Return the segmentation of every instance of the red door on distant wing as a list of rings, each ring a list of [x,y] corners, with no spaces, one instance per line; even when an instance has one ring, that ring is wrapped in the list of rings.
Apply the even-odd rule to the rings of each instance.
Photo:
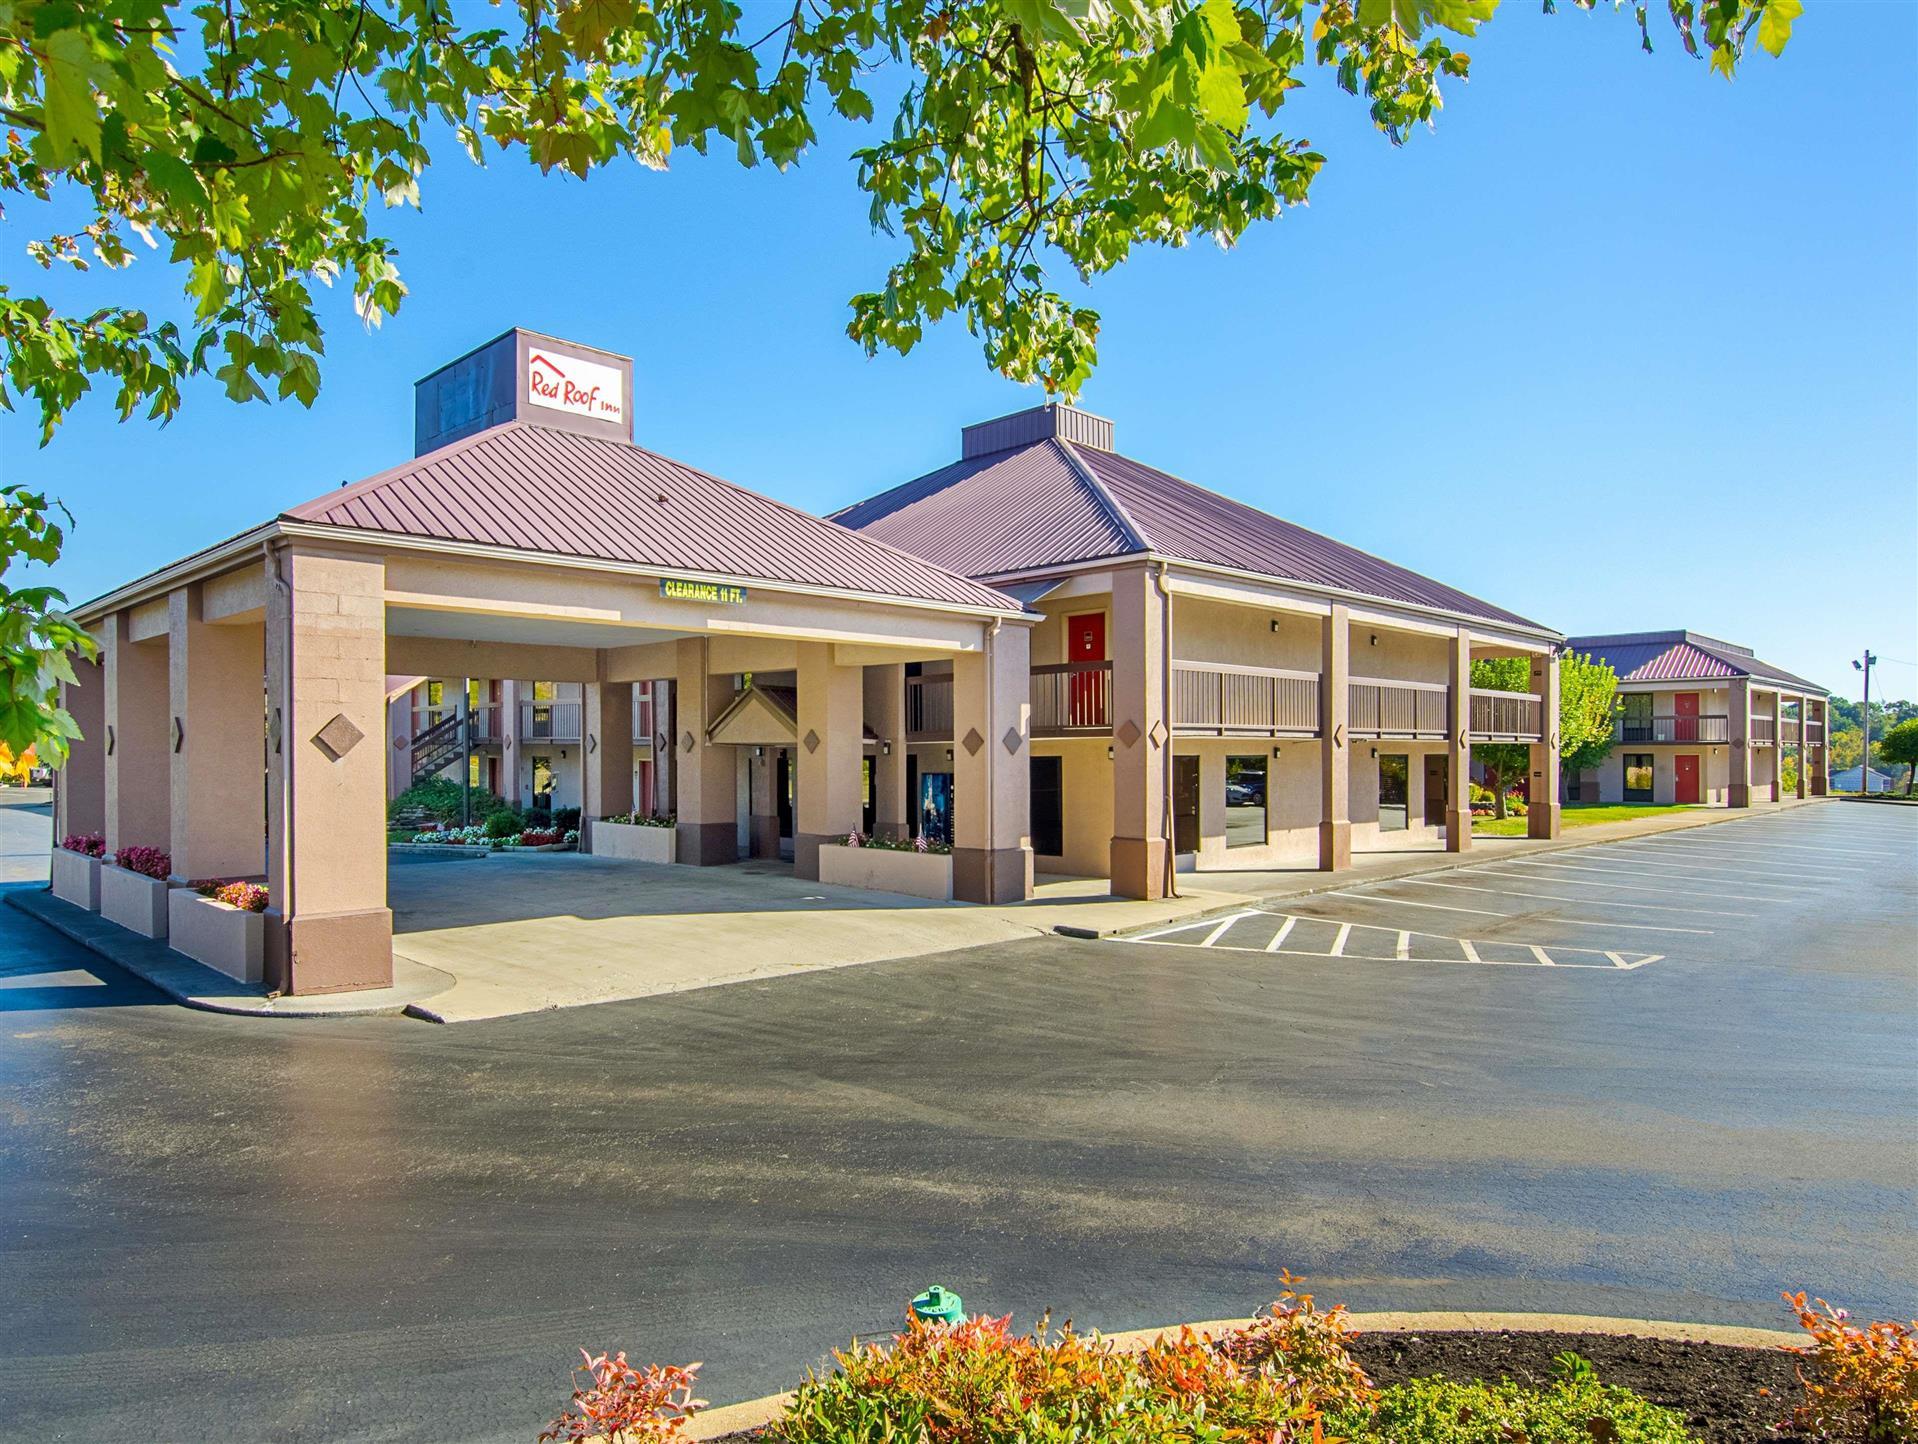
[[[1698,693],[1675,693],[1674,698],[1674,742],[1694,742],[1699,740],[1698,720],[1700,699]]]
[[[1700,759],[1698,755],[1685,754],[1674,756],[1674,802],[1680,804],[1696,804],[1700,802]]]
[[[1106,726],[1106,675],[1097,670],[1074,671],[1070,679],[1068,726],[1078,728],[1101,728]],[[1097,612],[1072,616],[1068,620],[1068,660],[1075,663],[1098,662],[1106,659],[1106,630],[1104,613]]]

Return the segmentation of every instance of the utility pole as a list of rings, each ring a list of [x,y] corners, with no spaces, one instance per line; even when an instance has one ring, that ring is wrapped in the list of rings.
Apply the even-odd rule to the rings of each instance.
[[[1863,750],[1860,785],[1861,794],[1870,796],[1869,784],[1871,751],[1870,682],[1871,668],[1879,659],[1866,648],[1862,661],[1854,660],[1852,666],[1863,673],[1863,701],[1861,719],[1863,738]]]

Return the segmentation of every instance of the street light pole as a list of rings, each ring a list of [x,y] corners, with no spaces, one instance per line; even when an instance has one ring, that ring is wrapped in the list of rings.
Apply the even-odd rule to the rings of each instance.
[[[1853,667],[1863,672],[1863,701],[1861,717],[1863,740],[1860,786],[1861,795],[1869,796],[1871,732],[1870,713],[1870,682],[1871,668],[1879,659],[1866,648],[1861,662],[1854,660]]]

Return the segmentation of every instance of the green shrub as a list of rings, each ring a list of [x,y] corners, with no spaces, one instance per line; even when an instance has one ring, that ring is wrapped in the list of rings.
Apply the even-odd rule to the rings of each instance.
[[[1438,1376],[1401,1383],[1380,1391],[1373,1406],[1351,1409],[1330,1420],[1327,1432],[1360,1444],[1503,1444],[1522,1439],[1529,1444],[1686,1444],[1691,1438],[1680,1414],[1653,1404],[1626,1389],[1600,1384],[1593,1375],[1568,1371],[1549,1389],[1535,1390],[1507,1381],[1495,1385],[1455,1382]]]
[[[517,837],[523,829],[523,821],[515,810],[503,809],[494,812],[485,819],[484,826],[485,835],[491,840],[501,840],[511,837]]]
[[[443,824],[456,825],[461,822],[463,794],[471,790],[471,815],[478,822],[510,806],[503,799],[482,788],[464,788],[456,781],[441,774],[416,782],[388,804],[388,820],[407,814],[425,812]]]

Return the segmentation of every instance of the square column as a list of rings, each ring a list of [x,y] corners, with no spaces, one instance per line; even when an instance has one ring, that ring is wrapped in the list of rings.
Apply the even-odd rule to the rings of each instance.
[[[1320,686],[1321,762],[1321,820],[1319,826],[1319,870],[1334,871],[1351,867],[1350,785],[1350,740],[1348,734],[1350,690],[1349,657],[1350,634],[1349,611],[1344,605],[1334,605],[1322,622]]]
[[[1446,851],[1462,852],[1470,849],[1472,840],[1472,815],[1470,809],[1470,720],[1471,644],[1469,631],[1461,626],[1453,640],[1449,653],[1446,770],[1447,774],[1446,825]]]
[[[777,784],[779,775],[778,760],[783,748],[768,746],[753,749],[758,754],[751,759],[751,810],[750,827],[751,855],[756,859],[777,860],[780,856],[781,837],[778,810]]]
[[[589,834],[592,820],[634,811],[633,684],[602,682],[585,683],[582,700],[582,748],[581,767],[582,831]]]
[[[1732,682],[1730,688],[1730,754],[1727,805],[1731,808],[1748,808],[1751,803],[1752,764],[1750,740],[1751,722],[1751,690],[1749,678],[1739,677]]]
[[[903,663],[864,668],[864,720],[879,740],[873,754],[874,830],[879,835],[900,840],[908,836],[908,800],[906,796],[906,760],[904,692],[905,678]]]
[[[107,621],[102,656],[104,675],[105,792],[104,827],[108,860],[123,846],[146,846],[171,850],[171,799],[169,736],[172,714],[167,646],[164,640],[133,641],[130,613],[121,611]]]
[[[1812,765],[1804,769],[1810,776],[1810,796],[1828,796],[1829,782],[1829,713],[1827,700],[1821,698],[1815,704],[1819,721],[1823,730],[1823,744],[1818,748]]]
[[[1813,702],[1809,696],[1801,696],[1798,702],[1799,732],[1796,777],[1796,797],[1800,800],[1808,799],[1814,749],[1810,737]]]
[[[653,784],[654,794],[648,803],[654,813],[661,816],[672,816],[674,811],[674,779],[676,775],[676,757],[674,711],[674,683],[667,679],[656,679],[650,685],[653,699],[652,718],[654,755]]]
[[[173,738],[170,777],[173,878],[186,882],[217,878],[253,878],[265,874],[263,801],[264,743],[264,628],[255,624],[209,624],[203,619],[201,585],[193,584],[170,593],[168,650]],[[368,735],[373,744],[384,735],[384,704],[378,729]],[[386,749],[377,748],[383,766]]]
[[[81,734],[70,740],[68,760],[58,776],[52,842],[56,848],[65,836],[106,832],[105,678],[103,662],[76,658],[72,660],[75,682],[61,684],[61,705],[74,720]]]
[[[266,660],[268,711],[268,889],[265,984],[271,989],[304,994],[390,986],[392,980],[391,915],[386,905],[385,760],[379,740],[385,724],[385,567],[381,559],[294,544],[276,551],[268,565]]]
[[[1165,633],[1165,605],[1147,567],[1113,572],[1111,704],[1114,802],[1110,862],[1111,889],[1114,895],[1153,900],[1167,895],[1170,866],[1167,833],[1166,749],[1170,744],[1169,722],[1165,715],[1165,685],[1169,664]],[[955,678],[955,709],[962,694]],[[954,734],[964,734],[955,714]]]
[[[958,900],[987,903],[1019,902],[1032,895],[1033,861],[1030,833],[1030,631],[1023,625],[1007,624],[987,633],[984,651],[958,654],[954,660],[954,817],[953,888]]]
[[[685,638],[677,643],[677,675],[673,743],[677,794],[676,858],[681,864],[714,865],[737,861],[737,770],[732,747],[709,745],[706,732],[715,716],[731,700],[733,689],[730,676],[709,676],[709,642],[700,638]]]
[[[818,847],[840,841],[862,825],[861,784],[863,749],[863,670],[857,666],[842,666],[834,661],[832,643],[798,644],[794,853],[794,876],[804,879],[818,879]]]
[[[1540,740],[1529,747],[1529,770],[1527,836],[1538,841],[1559,838],[1563,811],[1560,796],[1560,683],[1559,660],[1555,651],[1530,658],[1530,690],[1541,699]]]
[[[520,687],[517,679],[501,679],[501,795],[506,802],[518,806],[520,799],[519,783],[520,769]]]

